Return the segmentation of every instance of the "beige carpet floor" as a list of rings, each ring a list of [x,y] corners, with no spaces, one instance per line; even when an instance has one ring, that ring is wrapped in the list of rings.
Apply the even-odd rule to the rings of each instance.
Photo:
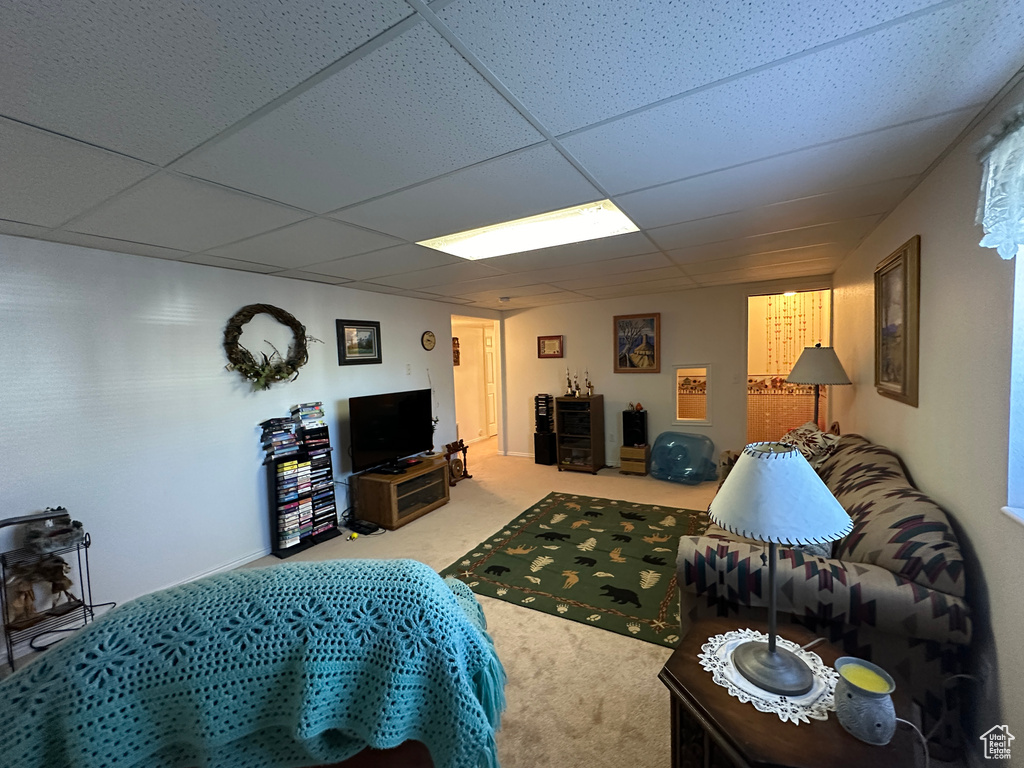
[[[497,600],[481,596],[492,637],[508,674],[507,709],[498,738],[501,768],[556,766],[560,768],[665,768],[670,764],[669,695],[656,676],[671,653],[669,649]],[[689,486],[623,474],[608,468],[595,475],[558,471],[556,467],[536,465],[530,458],[496,456],[493,440],[470,445],[467,464],[473,477],[451,488],[451,503],[393,532],[348,541],[339,537],[295,557],[313,560],[341,558],[413,558],[441,570],[551,491],[705,510],[717,486],[715,482]],[[266,556],[251,565],[267,565],[281,561]]]

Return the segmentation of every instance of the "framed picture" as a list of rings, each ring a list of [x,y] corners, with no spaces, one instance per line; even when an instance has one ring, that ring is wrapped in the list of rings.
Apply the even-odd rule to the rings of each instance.
[[[453,337],[452,344],[453,366],[460,366],[460,343],[458,337]]]
[[[537,337],[538,345],[538,358],[562,358],[564,353],[563,348],[563,336],[559,335],[557,336],[541,336]]]
[[[916,407],[918,403],[919,339],[920,236],[915,236],[876,266],[874,274],[875,304],[875,389],[882,395]]]
[[[336,320],[339,365],[376,364],[382,363],[380,339],[380,323],[376,321],[344,320]]]
[[[660,313],[614,316],[614,373],[660,373]]]

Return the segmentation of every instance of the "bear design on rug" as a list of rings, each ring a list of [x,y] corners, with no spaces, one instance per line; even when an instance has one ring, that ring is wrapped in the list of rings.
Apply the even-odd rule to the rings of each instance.
[[[642,558],[644,562],[654,565],[657,565],[661,566],[666,565],[666,561],[660,557],[650,555],[646,555]]]
[[[614,541],[630,542],[632,539],[632,537],[625,534],[613,534],[612,537]]]
[[[587,516],[597,518],[602,516],[602,513],[597,511],[591,510],[588,511],[584,513]]]
[[[630,590],[616,587],[609,584],[601,586],[602,591],[607,590],[602,596],[609,597],[615,603],[624,605],[630,603],[639,608],[641,607],[637,594]]]
[[[510,571],[510,568],[503,566],[497,565],[493,565],[488,567],[485,571],[486,574],[491,574],[499,577]]]
[[[623,519],[632,520],[643,522],[646,521],[646,517],[634,512],[624,512],[620,511],[620,515]]]
[[[586,557],[576,557],[575,562],[576,564],[590,567],[594,567],[598,561],[592,558]]]
[[[550,541],[565,541],[570,539],[570,535],[568,534],[550,531],[535,535],[537,538],[541,538]]]

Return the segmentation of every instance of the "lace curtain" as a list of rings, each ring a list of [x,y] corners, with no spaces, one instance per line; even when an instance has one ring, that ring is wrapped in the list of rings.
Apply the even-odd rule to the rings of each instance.
[[[1024,254],[1024,105],[1006,120],[999,130],[986,139],[981,158],[984,170],[977,220],[983,226],[985,234],[979,245],[984,247],[995,248],[1003,259],[1010,259],[1019,254]]]

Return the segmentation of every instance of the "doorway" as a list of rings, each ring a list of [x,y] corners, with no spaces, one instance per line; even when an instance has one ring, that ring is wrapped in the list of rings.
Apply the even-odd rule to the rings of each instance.
[[[453,342],[453,350],[458,348],[458,355],[453,355],[453,370],[457,436],[468,444],[497,436],[499,425],[499,384],[501,376],[497,321],[490,319],[453,315],[451,319]]]
[[[786,379],[804,348],[818,343],[830,347],[831,315],[831,291],[826,289],[748,297],[748,321],[747,442],[776,441],[789,431],[813,420],[814,403],[813,386],[789,384]],[[828,409],[826,387],[821,387],[818,427],[826,428]]]

